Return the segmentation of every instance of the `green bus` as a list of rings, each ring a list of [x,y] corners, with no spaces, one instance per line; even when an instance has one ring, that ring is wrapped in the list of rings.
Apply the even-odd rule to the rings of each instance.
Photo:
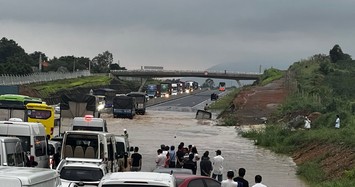
[[[24,95],[10,94],[3,94],[5,95],[0,95],[0,108],[3,109],[25,109],[25,106],[29,103],[37,103],[42,104],[42,100],[40,98],[36,98]]]
[[[8,120],[11,118],[18,118],[23,119],[25,118],[25,114],[26,106],[28,103],[35,103],[42,104],[42,100],[40,98],[36,98],[23,95],[9,94],[3,94],[5,95],[0,95],[0,120]]]

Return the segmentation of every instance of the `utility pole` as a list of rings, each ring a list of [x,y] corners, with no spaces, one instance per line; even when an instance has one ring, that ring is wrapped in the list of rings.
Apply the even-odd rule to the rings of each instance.
[[[42,56],[40,52],[39,57],[39,68],[38,66],[39,72],[41,72],[42,68]]]
[[[73,72],[75,72],[75,67],[76,59],[74,59],[73,68]]]
[[[89,60],[89,68],[88,69],[90,74],[91,72],[91,60]]]

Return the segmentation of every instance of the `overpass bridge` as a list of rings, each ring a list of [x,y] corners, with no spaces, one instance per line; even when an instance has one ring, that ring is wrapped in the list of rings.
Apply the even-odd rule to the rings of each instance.
[[[228,71],[212,71],[208,70],[204,71],[179,70],[144,70],[139,69],[141,70],[112,70],[110,71],[112,75],[119,77],[131,77],[152,78],[173,77],[195,77],[210,78],[227,79],[238,80],[236,81],[243,80],[259,80],[259,79],[262,74],[262,73],[244,73]]]

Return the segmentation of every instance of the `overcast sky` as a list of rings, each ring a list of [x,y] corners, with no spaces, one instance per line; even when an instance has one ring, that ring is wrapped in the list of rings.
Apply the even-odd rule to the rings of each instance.
[[[107,50],[113,54],[115,62],[119,61],[121,66],[131,69],[137,69],[143,66],[162,66],[166,69],[189,70],[204,70],[222,64],[230,66],[231,70],[239,71],[258,72],[260,67],[265,68],[274,67],[280,69],[287,69],[292,63],[319,53],[328,54],[330,49],[338,43],[344,52],[354,56],[355,52],[355,1],[351,0],[215,0],[63,0],[0,0],[0,36],[15,40],[28,53],[39,51],[43,52],[50,58],[68,55],[82,56],[91,58]]]

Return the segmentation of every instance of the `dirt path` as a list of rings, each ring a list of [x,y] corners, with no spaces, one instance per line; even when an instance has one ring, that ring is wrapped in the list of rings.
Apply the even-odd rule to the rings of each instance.
[[[285,99],[288,93],[285,84],[285,79],[284,78],[277,80],[264,86],[255,86],[246,88],[240,92],[233,102],[234,103],[238,125],[252,125],[264,123],[264,121],[270,117],[270,116]]]

